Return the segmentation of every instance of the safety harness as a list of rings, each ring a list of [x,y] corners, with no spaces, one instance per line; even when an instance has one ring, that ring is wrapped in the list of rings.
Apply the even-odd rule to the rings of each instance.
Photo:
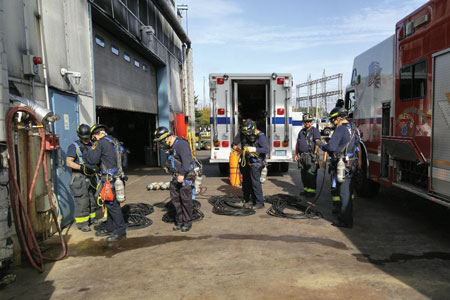
[[[202,164],[197,160],[199,159],[193,159],[193,160],[188,171],[182,184],[183,187],[186,184],[193,186],[194,186],[194,181],[195,177],[200,176],[201,176],[202,170]],[[182,138],[177,138],[174,142],[171,151],[168,156],[168,160],[170,163],[169,167],[170,171],[172,174],[172,181],[176,181],[179,174],[175,166],[175,163],[182,165],[181,161],[175,158],[176,154],[176,146],[180,139],[186,140]],[[194,196],[195,194],[195,190],[193,194]],[[189,179],[193,178],[192,180]]]
[[[359,134],[357,129],[351,123],[347,123],[346,128],[350,134],[350,138],[346,145],[342,149],[339,153],[333,153],[332,161],[333,169],[334,174],[332,174],[332,182],[331,187],[336,189],[337,184],[336,165],[339,159],[342,157],[344,161],[345,165],[345,171],[346,177],[350,175],[352,171],[354,163],[358,158],[356,152],[358,152],[359,148],[356,144],[356,135]],[[354,145],[352,150],[349,154],[348,148],[354,139]]]
[[[122,154],[124,150],[123,146],[120,143],[117,139],[109,137],[110,136],[104,136],[103,138],[113,144],[114,150],[116,152],[117,162],[117,166],[114,168],[108,169],[102,162],[101,165],[101,174],[106,177],[111,176],[113,177],[118,176],[123,177],[124,175],[123,169],[122,166]]]
[[[306,142],[308,146],[308,152],[304,152],[300,153],[300,158],[298,162],[299,164],[299,168],[301,167],[308,171],[312,174],[314,174],[317,169],[318,165],[319,164],[314,161],[314,155],[312,146],[313,134],[313,129],[308,130],[304,127],[301,131],[301,134],[303,134],[305,138]]]
[[[73,144],[75,147],[77,158],[80,165],[84,164],[85,163],[83,159],[81,149],[79,144],[78,141],[74,142]]]
[[[264,166],[265,162],[264,161],[260,156],[260,155],[256,153],[252,153],[248,152],[245,146],[254,145],[256,141],[255,139],[255,142],[248,141],[250,140],[243,134],[241,134],[241,146],[243,150],[240,163],[242,167],[246,167],[247,163],[251,166],[255,165],[259,165]],[[263,132],[259,132],[257,136],[258,136],[258,138],[264,134]],[[245,145],[243,144],[247,143],[250,145]]]

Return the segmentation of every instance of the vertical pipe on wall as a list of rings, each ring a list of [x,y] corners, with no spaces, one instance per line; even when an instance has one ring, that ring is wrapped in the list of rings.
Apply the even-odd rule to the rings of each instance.
[[[42,0],[36,0],[37,2],[38,15],[37,16],[36,15],[39,26],[40,41],[42,60],[42,66],[44,82],[44,89],[45,91],[46,105],[49,110],[50,108],[49,94],[48,87],[47,66],[46,54],[45,47],[45,34],[44,30],[45,30],[43,18],[42,13]]]

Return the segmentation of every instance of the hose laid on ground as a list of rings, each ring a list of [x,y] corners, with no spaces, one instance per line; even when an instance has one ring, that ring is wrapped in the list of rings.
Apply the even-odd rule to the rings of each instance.
[[[211,196],[208,201],[213,207],[212,212],[219,215],[238,216],[247,216],[255,214],[254,210],[250,208],[245,208],[242,206],[235,203],[243,202],[243,198],[237,196],[227,195],[218,195],[216,196]]]
[[[267,214],[277,217],[293,219],[297,219],[314,218],[321,217],[321,213],[317,210],[311,208],[307,214],[308,205],[302,204],[300,199],[295,196],[284,194],[277,194],[275,195],[265,196],[264,201],[273,205],[267,210]],[[284,212],[285,209],[289,209],[298,211],[301,213],[288,213]]]
[[[176,214],[176,210],[174,205],[173,205],[172,201],[168,201],[170,202],[166,203],[165,208],[164,208],[167,212],[163,215],[162,220],[163,221],[167,223],[175,223]],[[195,221],[199,221],[203,219],[204,218],[204,214],[200,211],[201,204],[198,200],[193,200],[193,211],[192,220]]]
[[[59,260],[65,257],[67,253],[67,247],[57,219],[56,211],[53,205],[51,190],[49,184],[46,155],[45,150],[45,133],[42,122],[38,118],[32,110],[26,107],[15,107],[10,109],[6,117],[7,148],[9,157],[9,170],[12,180],[10,181],[11,189],[11,202],[17,234],[21,245],[33,267],[40,272],[44,272],[44,260]],[[35,123],[33,127],[38,129],[39,135],[41,139],[40,153],[31,185],[29,185],[28,191],[27,204],[24,200],[18,182],[15,163],[16,157],[14,147],[14,141],[12,137],[11,127],[14,117],[17,112],[21,112],[26,113],[34,119]],[[49,204],[51,213],[62,244],[62,251],[59,257],[54,258],[44,257],[40,249],[39,244],[33,231],[31,223],[31,210],[29,206],[30,205],[39,170],[43,163],[43,169]],[[30,161],[28,161],[28,168],[30,168]]]
[[[153,224],[152,220],[146,216],[154,212],[154,209],[152,205],[144,203],[130,203],[125,205],[121,208],[124,219],[128,230],[141,229],[149,226]]]

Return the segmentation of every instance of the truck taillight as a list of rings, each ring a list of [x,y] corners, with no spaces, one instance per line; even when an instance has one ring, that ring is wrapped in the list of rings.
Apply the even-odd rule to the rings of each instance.
[[[279,78],[277,78],[277,84],[281,85],[285,84],[284,83],[285,78],[281,77]]]
[[[288,147],[289,145],[289,141],[283,141],[282,144],[283,147]]]
[[[225,113],[225,109],[223,108],[218,108],[217,112],[219,116],[220,115],[224,115]]]
[[[222,141],[222,147],[226,148],[229,147],[229,141]]]
[[[284,115],[285,110],[283,109],[285,108],[278,108],[277,111],[277,115]]]
[[[273,143],[274,147],[280,147],[281,144],[280,141],[274,141]]]
[[[214,147],[220,147],[220,141],[214,141]]]
[[[217,78],[217,84],[221,85],[224,84],[224,78]]]

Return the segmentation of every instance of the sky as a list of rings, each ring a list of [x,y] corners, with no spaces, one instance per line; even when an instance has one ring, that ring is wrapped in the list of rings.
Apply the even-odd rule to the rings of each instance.
[[[313,79],[321,78],[324,69],[327,76],[343,72],[343,89],[349,83],[354,57],[394,34],[395,23],[428,1],[422,0],[288,0],[280,1],[248,0],[177,0],[176,4],[188,4],[187,19],[184,11],[182,24],[191,39],[194,58],[194,72],[195,94],[199,96],[199,103],[208,102],[208,73],[292,73],[294,80],[294,85],[306,82],[309,73]],[[337,89],[337,81],[327,83],[327,90]],[[203,78],[205,78],[206,94],[204,100],[203,93]],[[306,96],[306,89],[301,89],[301,96]]]

